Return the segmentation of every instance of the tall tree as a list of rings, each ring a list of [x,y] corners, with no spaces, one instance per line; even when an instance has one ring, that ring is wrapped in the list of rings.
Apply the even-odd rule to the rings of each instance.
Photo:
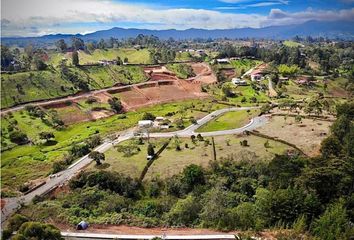
[[[79,59],[78,52],[77,51],[73,51],[72,54],[72,63],[74,66],[78,66],[79,64]]]
[[[55,46],[56,44],[57,51],[62,52],[62,53],[66,52],[67,48],[67,44],[65,43],[64,39],[59,39],[61,40],[56,41]]]

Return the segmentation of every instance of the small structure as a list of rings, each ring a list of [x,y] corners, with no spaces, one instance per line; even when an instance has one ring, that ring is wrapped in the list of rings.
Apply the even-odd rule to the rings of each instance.
[[[228,64],[229,63],[229,59],[225,58],[221,58],[223,59],[216,59],[217,63],[222,64]]]
[[[153,156],[151,155],[147,155],[147,160],[149,161],[153,159]]]
[[[247,84],[247,82],[246,81],[239,78],[232,78],[232,83],[235,85],[242,86],[246,86]]]
[[[117,65],[117,61],[115,60],[99,60],[98,63],[99,64],[103,66],[110,65]]]
[[[299,85],[310,85],[311,84],[311,80],[309,78],[303,77],[304,78],[300,78],[295,82]]]
[[[77,223],[76,229],[79,230],[86,230],[89,226],[89,224],[87,222],[83,221],[81,221],[78,225]]]
[[[142,120],[138,122],[138,126],[142,128],[147,128],[153,126],[153,121],[149,120]]]
[[[159,116],[155,118],[155,121],[160,122],[164,121],[165,119],[166,118],[162,117]]]
[[[251,74],[251,80],[254,81],[261,81],[263,76],[262,75],[258,73],[259,74]]]

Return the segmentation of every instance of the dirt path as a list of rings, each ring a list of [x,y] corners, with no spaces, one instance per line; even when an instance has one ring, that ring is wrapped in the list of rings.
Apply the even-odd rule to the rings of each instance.
[[[239,234],[241,231],[228,231],[224,232],[216,230],[211,229],[199,228],[182,228],[160,227],[147,228],[124,225],[104,225],[92,224],[88,229],[84,231],[79,231],[85,233],[102,233],[109,234],[144,235],[164,235],[162,234],[171,235],[205,235],[228,234]],[[78,231],[73,228],[73,226],[55,223],[55,225],[63,231],[70,232],[78,232]],[[266,231],[264,231],[254,235],[266,239],[270,240],[275,239],[273,233]]]

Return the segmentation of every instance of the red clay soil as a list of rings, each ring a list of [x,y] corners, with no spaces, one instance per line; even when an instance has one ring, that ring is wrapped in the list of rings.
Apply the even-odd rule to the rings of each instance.
[[[0,203],[1,209],[3,209],[6,203],[7,202],[3,199],[2,198]]]
[[[179,79],[175,76],[170,74],[162,73],[151,73],[153,74],[149,75],[150,77],[150,81],[154,81],[167,80],[177,80]]]
[[[226,76],[226,78],[230,79],[236,76],[234,75],[236,74],[234,69],[224,69],[220,71]]]
[[[77,231],[71,226],[63,224],[59,224],[55,223],[55,225],[63,231],[73,232],[102,233],[108,234],[137,235],[164,235],[162,234],[171,235],[193,235],[228,234],[237,234],[241,232],[236,231],[224,232],[210,229],[196,228],[170,228],[158,227],[148,228],[138,227],[123,225],[100,225],[94,224],[89,226],[88,230]],[[263,239],[267,239],[271,240],[275,239],[274,234],[267,232],[262,232],[254,235],[262,238]]]

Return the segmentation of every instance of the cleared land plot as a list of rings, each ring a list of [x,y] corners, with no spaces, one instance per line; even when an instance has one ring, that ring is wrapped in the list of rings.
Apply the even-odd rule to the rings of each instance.
[[[107,50],[98,49],[94,50],[93,53],[90,54],[83,51],[79,51],[79,55],[80,61],[81,64],[92,63],[98,63],[96,62],[103,59],[106,60],[114,60],[118,58],[116,57],[120,57],[123,61],[125,59],[123,58],[128,58],[128,62],[131,63],[143,63],[145,64],[150,63],[150,57],[149,50],[147,49],[143,49],[139,50],[135,49],[131,48],[133,49],[105,49]]]
[[[163,178],[179,173],[186,166],[192,164],[198,164],[207,167],[212,159],[212,148],[211,144],[206,145],[204,141],[198,141],[194,145],[189,138],[179,138],[181,150],[176,152],[174,138],[167,148],[151,166],[146,176],[147,179],[159,176]],[[270,148],[264,148],[265,139],[253,136],[231,136],[221,136],[215,137],[216,150],[218,159],[228,157],[236,161],[244,159],[259,160],[269,160],[276,154],[280,154],[290,148],[286,145],[269,140]],[[138,145],[132,140],[122,143],[123,146],[138,146],[141,151],[130,157],[124,157],[122,153],[113,148],[106,152],[106,157],[105,164],[98,168],[103,168],[120,172],[130,175],[132,177],[139,177],[141,172],[146,164],[147,145],[146,141],[143,145]],[[150,141],[155,145],[158,150],[166,139],[151,139]],[[240,146],[240,140],[247,140],[249,147],[244,147]],[[98,169],[93,162],[89,167],[91,169]],[[188,148],[184,145],[188,143]],[[210,138],[204,138],[210,141]]]
[[[311,156],[316,156],[319,152],[320,145],[322,140],[327,137],[327,135],[329,132],[329,128],[332,123],[325,121],[309,119],[302,119],[302,123],[296,123],[294,117],[287,117],[285,121],[284,116],[273,116],[268,124],[256,130],[269,136],[276,137],[278,138],[294,144],[301,149],[307,154]]]
[[[198,129],[197,130],[196,132],[207,132],[225,130],[233,129],[241,127],[247,124],[253,117],[258,115],[259,114],[259,110],[254,109],[256,110],[251,110],[248,112],[245,110],[228,112],[222,115],[207,123]]]
[[[54,109],[56,110],[58,114],[60,119],[67,125],[69,125],[75,123],[87,121],[90,121],[91,119],[90,115],[81,110],[76,104],[72,104],[74,105],[64,107],[56,108]]]

